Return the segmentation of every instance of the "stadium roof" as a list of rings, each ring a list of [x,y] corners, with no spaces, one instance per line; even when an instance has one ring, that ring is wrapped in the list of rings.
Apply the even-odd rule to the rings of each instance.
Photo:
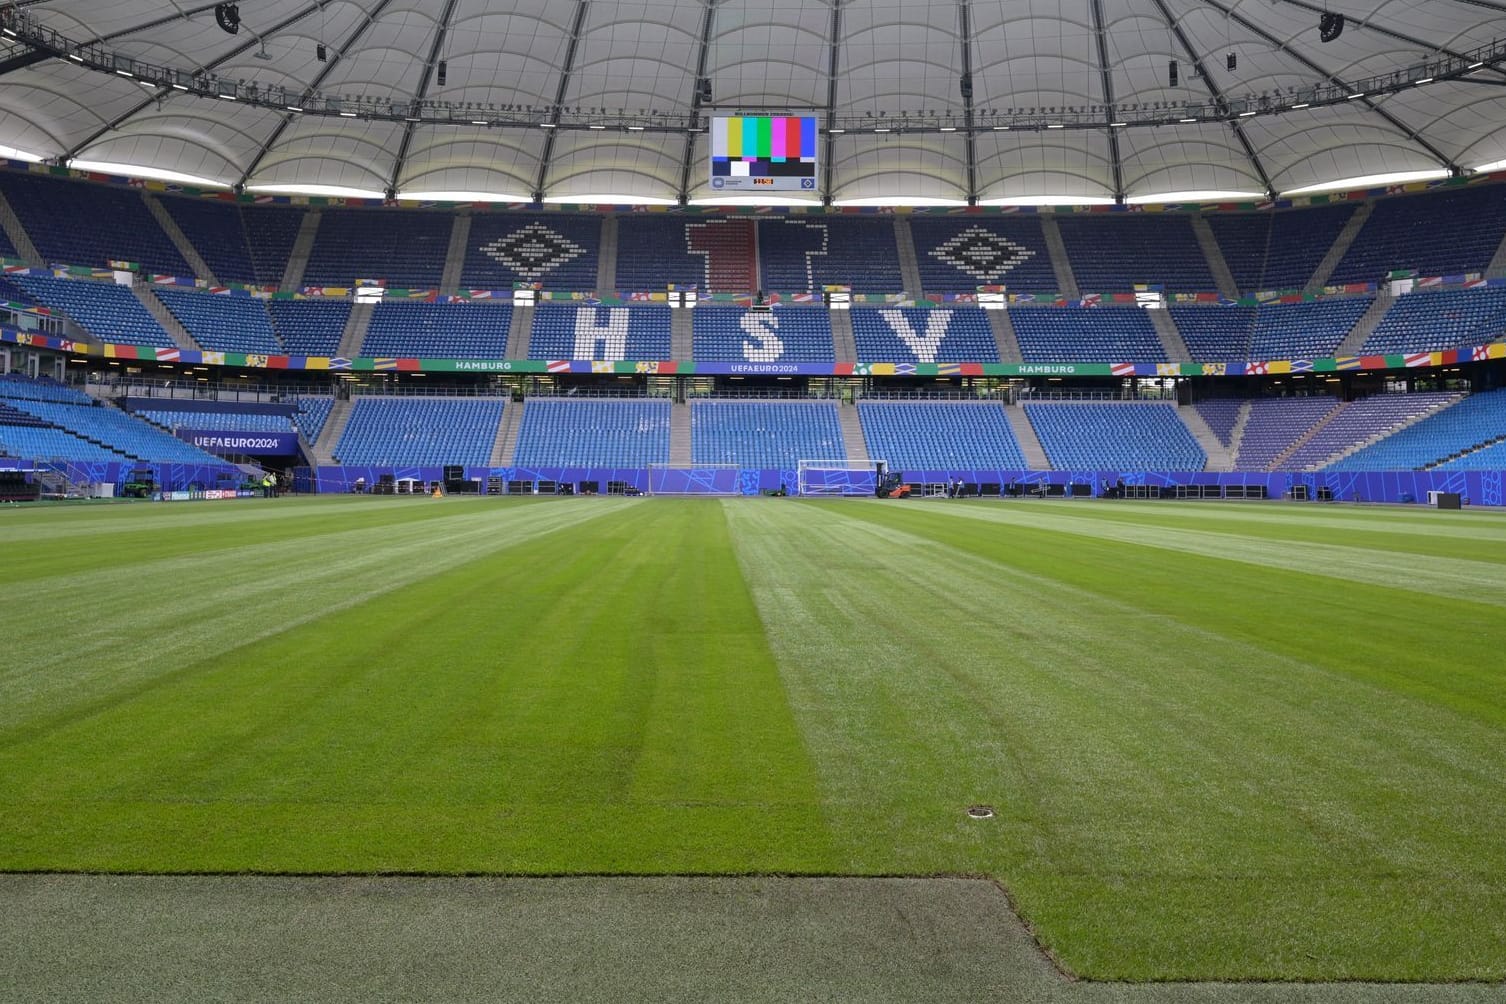
[[[820,195],[840,202],[1143,198],[1170,193],[1268,193],[1391,173],[1469,170],[1506,160],[1506,72],[1493,60],[1453,73],[1506,31],[1506,0],[965,0],[958,2],[739,0],[239,0],[240,33],[223,32],[208,0],[18,0],[28,27],[88,48],[88,65],[7,37],[0,55],[0,145],[60,162],[175,174],[249,188],[315,186],[366,193],[475,193],[566,201],[709,199],[705,118],[711,112],[804,112],[844,131],[823,136]],[[131,74],[121,56],[181,73],[190,90]],[[1318,22],[1325,7],[1348,18],[1340,38],[1321,43]],[[1349,93],[1327,106],[1301,98],[1335,86]],[[1358,85],[1393,73],[1390,89]]]

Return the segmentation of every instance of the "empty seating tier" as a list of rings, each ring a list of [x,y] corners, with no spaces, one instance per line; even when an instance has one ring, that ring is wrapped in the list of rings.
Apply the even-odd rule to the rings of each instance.
[[[755,402],[710,400],[692,402],[691,407],[693,460],[697,463],[735,464],[746,468],[795,470],[800,460],[823,460],[844,459],[847,455],[836,404],[828,402]]]
[[[1249,351],[1250,358],[1258,359],[1307,359],[1333,356],[1340,343],[1372,303],[1370,298],[1352,298],[1263,306],[1256,310]]]
[[[353,210],[324,210],[304,276],[304,284],[350,288],[357,279],[382,279],[392,288],[437,289],[441,280],[453,223],[452,214],[411,211]]]
[[[501,359],[505,357],[512,310],[509,304],[475,303],[444,304],[413,301],[390,301],[376,305],[360,353],[367,356]]]
[[[663,306],[614,307],[560,304],[543,304],[535,309],[529,347],[530,359],[573,359],[611,361],[628,359],[655,360],[670,358],[670,310]]]
[[[989,469],[1024,469],[1027,465],[1014,433],[999,402],[863,402],[858,407],[869,457],[886,461],[894,471]]]
[[[514,282],[541,283],[546,290],[596,290],[601,226],[600,217],[548,214],[532,217],[480,213],[472,217],[461,281],[464,287],[474,289],[511,289]]]
[[[1458,461],[1471,461],[1478,453],[1461,458],[1456,456],[1483,444],[1506,436],[1506,391],[1497,390],[1475,394],[1330,465],[1328,470],[1414,470],[1437,464],[1452,468],[1462,466]]]
[[[761,280],[756,286],[768,290],[787,292],[818,291],[826,284],[849,285],[854,292],[894,292],[903,288],[894,224],[890,218],[867,218],[795,216],[785,218],[760,220],[757,233]]]
[[[155,408],[136,410],[135,414],[155,424],[174,431],[181,428],[235,432],[294,432],[294,424],[287,415],[242,411],[236,411],[228,406],[222,409],[206,410],[194,410]]]
[[[981,285],[1005,285],[1013,292],[1054,292],[1058,285],[1038,216],[1024,215],[1016,217],[913,217],[910,226],[923,289],[935,292],[971,292]]]
[[[255,283],[261,281],[257,275],[240,210],[237,204],[197,198],[163,197],[160,202],[219,282]],[[283,262],[291,248],[290,243],[283,251]]]
[[[285,350],[292,355],[323,357],[333,357],[337,355],[340,342],[351,311],[351,302],[338,300],[272,300],[267,302],[266,307]]]
[[[1235,463],[1236,469],[1255,471],[1269,470],[1279,457],[1288,451],[1317,425],[1337,409],[1340,403],[1330,395],[1287,398],[1260,398],[1251,401],[1248,420],[1240,441]]]
[[[1025,361],[1075,361],[1079,362],[1166,361],[1166,355],[1148,313],[1137,307],[1064,308],[1042,307],[1021,307],[1009,313]]]
[[[1362,352],[1379,354],[1438,350],[1499,340],[1506,331],[1506,288],[1482,288],[1475,289],[1424,291],[1402,296],[1391,306],[1364,344]]]
[[[221,464],[221,460],[147,423],[108,406],[19,399],[11,399],[12,406],[35,416],[50,424],[82,438],[101,444],[108,450],[134,460],[196,464]]]
[[[1458,400],[1461,395],[1448,393],[1412,393],[1375,395],[1344,404],[1319,428],[1284,460],[1276,465],[1275,469],[1293,471],[1319,468],[1343,451],[1350,450],[1386,435],[1404,424],[1448,406]]]
[[[866,361],[911,361],[927,363],[938,362],[998,361],[998,350],[987,317],[982,310],[974,308],[857,308],[850,311],[858,359]]]
[[[26,173],[0,172],[0,186],[39,253],[49,262],[107,268],[112,260],[139,263],[145,271],[187,276],[194,273],[146,205],[139,190],[40,177]]]
[[[350,465],[484,465],[489,461],[505,405],[499,398],[360,397],[355,399],[348,423],[333,452],[338,463]]]
[[[281,354],[283,350],[274,333],[272,323],[262,300],[246,296],[225,296],[155,287],[152,291],[202,348],[213,351],[270,354]]]
[[[697,307],[693,312],[694,359],[711,361],[743,361],[759,363],[786,362],[831,362],[835,358],[829,315],[825,309],[776,307],[767,311],[751,311],[744,307]]]
[[[1195,405],[1196,410],[1221,443],[1226,446],[1232,445],[1235,427],[1245,403],[1243,399],[1222,398],[1202,401]]]
[[[1172,319],[1187,346],[1192,359],[1201,361],[1238,360],[1248,359],[1256,312],[1255,308],[1214,306],[1172,306],[1170,310]]]
[[[136,298],[129,288],[115,284],[80,280],[68,280],[36,275],[14,276],[16,282],[42,302],[64,312],[93,335],[103,341],[171,348],[175,344],[156,320]]]
[[[1203,470],[1207,455],[1178,415],[1175,404],[1151,402],[1147,403],[1029,403],[1023,407],[1054,469],[1062,470],[1099,471],[1166,470]]]
[[[554,399],[529,399],[520,426],[514,465],[521,467],[583,466],[594,467],[641,467],[669,460],[671,406],[669,400]]]
[[[1083,292],[1117,292],[1130,290],[1136,283],[1163,284],[1167,291],[1204,291],[1216,288],[1207,260],[1185,215],[1132,213],[1118,214],[1061,214],[1056,219],[1078,286]]]
[[[1332,275],[1330,283],[1379,282],[1392,270],[1413,269],[1423,276],[1449,275],[1486,269],[1506,233],[1506,185],[1485,185],[1416,196],[1406,196],[1377,200],[1373,211]]]
[[[1303,288],[1310,282],[1318,266],[1354,212],[1354,206],[1346,204],[1287,211],[1237,214],[1231,213],[1210,213],[1205,216],[1238,289],[1242,292]]]

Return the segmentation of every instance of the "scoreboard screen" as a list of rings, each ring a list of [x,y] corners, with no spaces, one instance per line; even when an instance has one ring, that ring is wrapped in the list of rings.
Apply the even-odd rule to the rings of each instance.
[[[817,187],[817,119],[813,116],[747,116],[743,117],[714,117],[711,121],[710,145],[711,159],[711,187],[718,191],[752,192],[757,191],[815,191]]]

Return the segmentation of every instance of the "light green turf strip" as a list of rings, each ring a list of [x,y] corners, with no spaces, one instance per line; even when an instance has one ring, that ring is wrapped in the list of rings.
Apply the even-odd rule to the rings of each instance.
[[[1076,505],[978,501],[940,505],[934,512],[1005,526],[1044,529],[1323,576],[1506,606],[1506,568],[1497,562],[1379,550],[1364,543],[1345,544],[1259,539],[1173,525],[1176,515],[1168,511],[1166,521],[1148,525],[1128,524],[1114,518],[1113,506]],[[873,501],[846,504],[887,507],[893,503]]]
[[[448,554],[449,565],[265,639],[247,644],[214,615],[225,650],[191,657],[151,685],[109,694],[72,717],[38,716],[0,734],[0,869],[135,870],[141,871],[732,872],[827,869],[830,859],[814,781],[750,596],[742,585],[719,505],[590,499],[425,523],[401,564],[421,564],[425,553]],[[283,557],[291,580],[317,572],[330,556],[305,548]],[[557,520],[562,533],[524,535],[527,520]]]
[[[743,565],[828,797],[827,809],[853,872],[984,872],[1006,881],[1045,942],[1076,972],[1097,978],[1168,979],[1500,979],[1506,972],[1506,806],[1495,796],[1506,762],[1499,683],[1474,700],[1473,714],[1332,665],[1328,646],[1313,642],[1311,659],[1271,651],[1257,638],[1217,629],[1223,593],[1211,590],[1200,620],[1185,620],[1137,601],[1135,590],[1156,591],[1153,578],[1135,581],[1139,546],[1026,528],[1012,531],[1018,562],[1001,546],[980,554],[974,530],[934,508],[770,503],[729,507]],[[1253,570],[1320,611],[1336,591],[1323,579]],[[1357,585],[1349,601],[1370,615],[1407,595]],[[1164,562],[1198,582],[1219,562],[1165,553]],[[997,805],[1000,817],[980,824],[962,816],[973,801]],[[1441,672],[1448,653],[1417,652],[1417,661]],[[1057,569],[1079,568],[1084,584],[1064,582]],[[1195,588],[1175,600],[1197,605]]]
[[[332,530],[314,539],[290,538],[238,544],[238,514],[226,511],[226,522],[201,524],[191,550],[168,558],[152,558],[149,551],[130,564],[102,568],[90,574],[48,575],[19,581],[5,606],[7,657],[0,665],[0,728],[55,715],[73,715],[96,700],[110,700],[179,671],[182,667],[309,622],[519,542],[560,531],[636,503],[628,500],[583,499],[545,506],[479,508],[472,504],[433,503],[425,510],[390,508],[380,515],[409,521],[347,531]]]

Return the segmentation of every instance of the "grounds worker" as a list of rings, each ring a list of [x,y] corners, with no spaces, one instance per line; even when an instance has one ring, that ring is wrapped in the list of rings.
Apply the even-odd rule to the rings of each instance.
[[[265,496],[269,498],[274,497],[276,493],[277,479],[275,473],[269,471],[265,474],[262,482]]]

